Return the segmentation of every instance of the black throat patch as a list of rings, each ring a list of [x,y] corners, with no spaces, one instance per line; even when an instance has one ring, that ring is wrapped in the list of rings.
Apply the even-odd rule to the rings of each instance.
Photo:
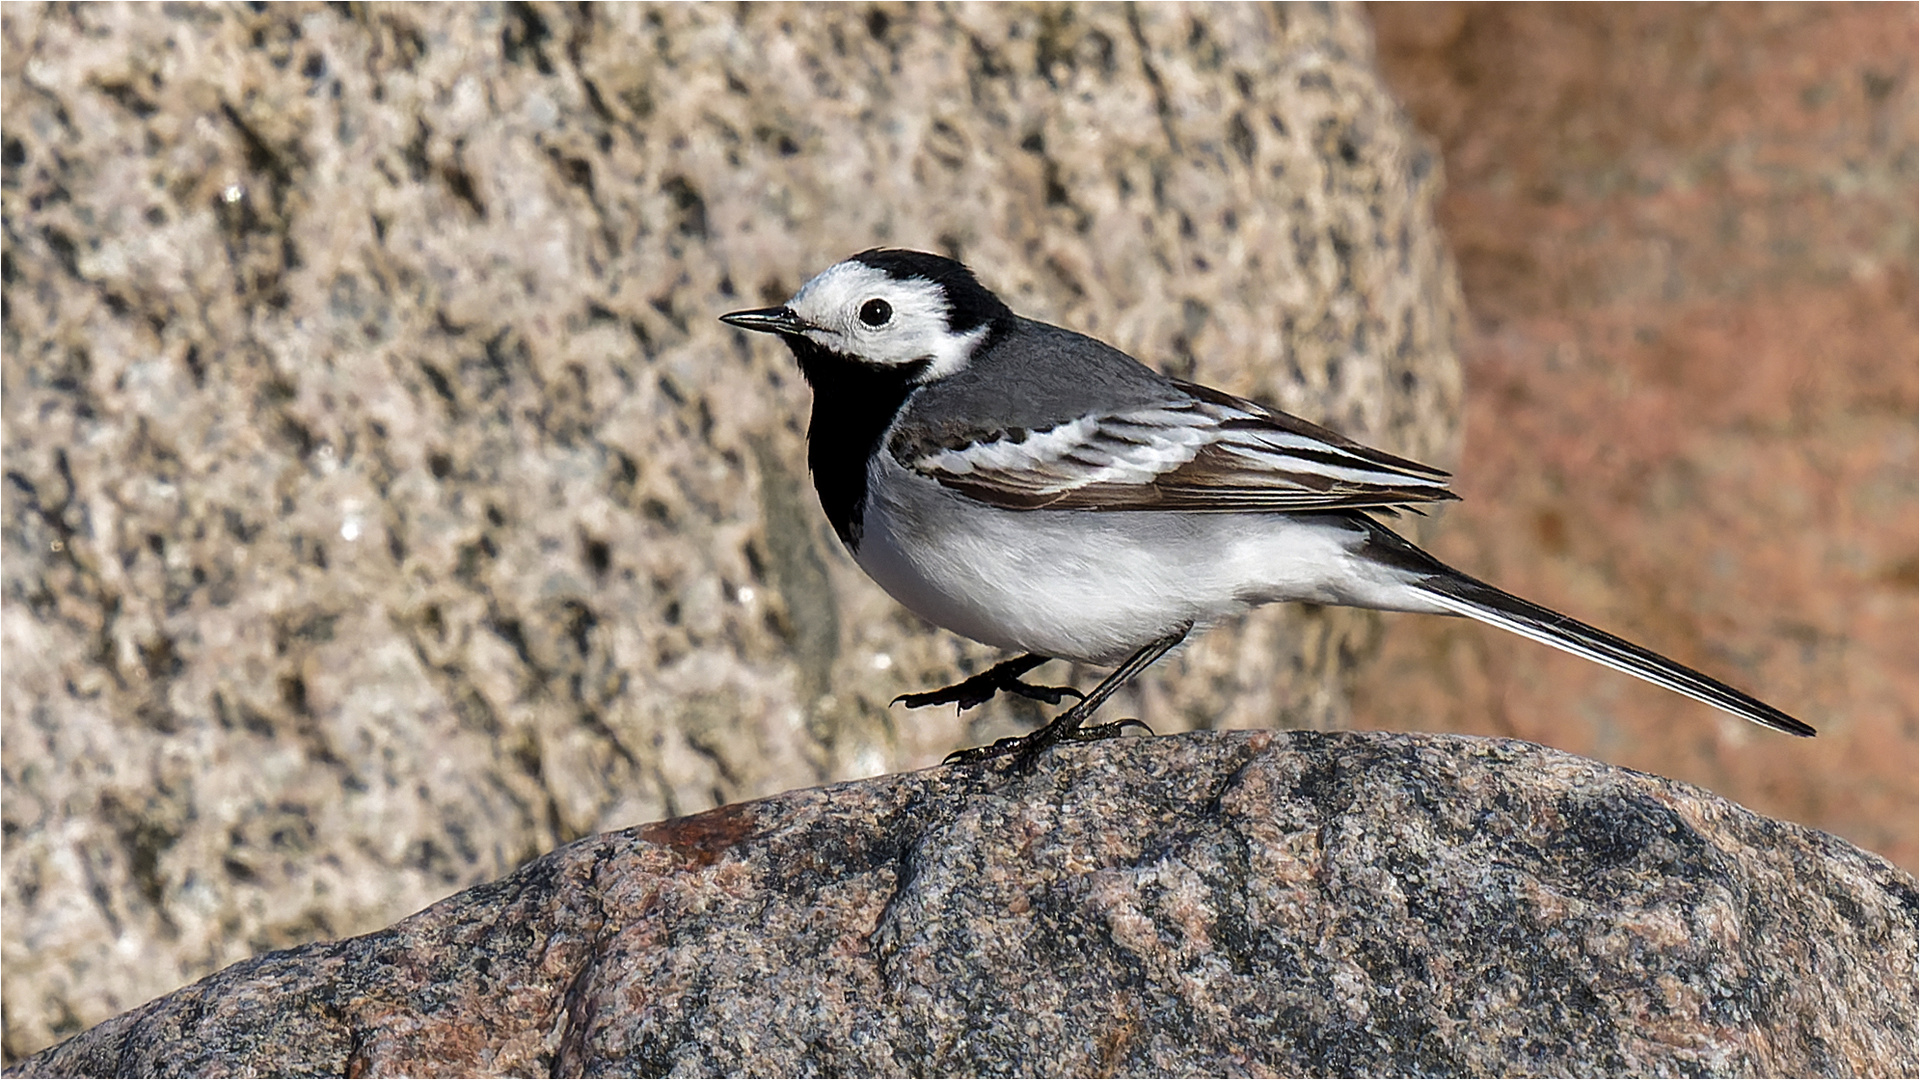
[[[808,437],[808,463],[822,508],[840,539],[852,550],[858,550],[867,498],[867,463],[930,360],[880,371],[831,352],[804,338],[785,338],[814,394]]]

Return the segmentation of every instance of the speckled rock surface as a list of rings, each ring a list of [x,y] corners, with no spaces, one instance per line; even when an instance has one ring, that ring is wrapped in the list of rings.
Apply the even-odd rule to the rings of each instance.
[[[1512,636],[1450,620],[1388,617],[1381,653],[1354,696],[1356,725],[1402,730],[1411,715],[1436,729],[1524,738],[1698,784],[1768,815],[1818,826],[1916,871],[1920,863],[1920,283],[1920,7],[1898,4],[1537,5],[1450,3],[1373,6],[1382,72],[1443,151],[1448,183],[1437,214],[1457,254],[1469,313],[1460,345],[1469,388],[1457,503],[1429,538],[1437,555],[1512,590],[1704,668],[1820,727],[1815,741],[1777,740],[1751,725],[1716,722],[1687,700]]]
[[[1830,835],[1760,817],[1698,789],[1522,743],[1454,736],[1258,732],[1122,740],[1050,754],[1032,774],[945,768],[818,788],[580,841],[377,934],[253,958],[21,1064],[20,1072],[156,1074],[1223,1075],[1913,1075],[1917,895],[1910,875]]]
[[[1356,9],[919,7],[7,6],[0,10],[4,66],[4,610],[4,1052],[13,1058],[257,951],[369,930],[578,836],[832,779],[908,768],[1032,723],[1038,711],[889,713],[888,700],[977,668],[991,655],[917,623],[858,574],[821,521],[801,463],[807,392],[782,348],[717,324],[718,312],[784,297],[815,269],[876,242],[958,252],[1022,311],[1100,334],[1171,370],[1266,399],[1403,454],[1448,462],[1460,387],[1449,340],[1458,294],[1429,217],[1438,171],[1371,69],[1369,32]],[[1370,617],[1275,610],[1201,640],[1126,704],[1159,727],[1344,724],[1344,674],[1376,634]]]

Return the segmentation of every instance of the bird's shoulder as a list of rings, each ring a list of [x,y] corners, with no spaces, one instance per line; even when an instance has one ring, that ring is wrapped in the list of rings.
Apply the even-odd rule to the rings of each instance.
[[[981,346],[963,370],[913,391],[896,420],[888,448],[903,461],[931,451],[1008,438],[1017,443],[1033,432],[1050,430],[1086,416],[1120,413],[1186,397],[1180,386],[1119,349],[1084,334],[1018,316]]]

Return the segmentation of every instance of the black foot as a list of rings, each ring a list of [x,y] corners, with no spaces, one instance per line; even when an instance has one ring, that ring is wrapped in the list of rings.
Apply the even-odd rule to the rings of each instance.
[[[1130,727],[1137,727],[1151,735],[1153,730],[1141,720],[1129,718],[1091,727],[1057,728],[1052,724],[1024,736],[1003,738],[988,746],[956,751],[943,760],[945,765],[976,764],[1004,757],[1014,757],[1019,765],[1031,764],[1046,749],[1064,742],[1091,742],[1117,737]]]
[[[1184,639],[1193,624],[1187,623],[1137,649],[1121,666],[1107,676],[1094,690],[1042,728],[1024,737],[1002,739],[989,746],[957,752],[946,759],[947,764],[973,764],[1008,756],[1014,756],[1016,769],[1029,768],[1043,750],[1066,741],[1089,741],[1113,737],[1135,724],[1152,734],[1147,725],[1134,718],[1087,728],[1082,727],[1104,701]],[[1003,669],[1010,669],[1009,677],[1019,675],[1044,659],[1030,654],[1017,660],[1004,663],[986,674],[990,678]]]
[[[1019,676],[1051,658],[1030,654],[1004,662],[952,686],[927,692],[901,695],[893,700],[892,704],[903,704],[909,708],[919,708],[954,703],[963,711],[983,704],[1003,691],[1058,706],[1068,695],[1081,700],[1085,696],[1076,688],[1037,686],[1020,681]]]

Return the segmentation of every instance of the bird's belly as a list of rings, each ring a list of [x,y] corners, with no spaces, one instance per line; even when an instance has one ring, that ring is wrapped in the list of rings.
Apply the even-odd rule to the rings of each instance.
[[[1336,526],[1289,522],[1274,515],[1002,510],[964,498],[932,482],[889,469],[872,477],[856,562],[899,602],[940,626],[989,645],[1095,664],[1115,664],[1141,646],[1189,623],[1201,628],[1260,603],[1291,599],[1339,602],[1322,579],[1348,555],[1354,534]]]
[[[1156,586],[1166,564],[1146,565],[1138,550],[1107,551],[1098,560],[1082,557],[1083,538],[1047,528],[1043,521],[1011,527],[1006,523],[982,518],[967,532],[954,531],[939,544],[902,544],[896,531],[871,515],[856,560],[894,599],[939,626],[996,647],[1092,663],[1110,664],[1185,622],[1209,622],[1231,612],[1197,610],[1206,606]]]

